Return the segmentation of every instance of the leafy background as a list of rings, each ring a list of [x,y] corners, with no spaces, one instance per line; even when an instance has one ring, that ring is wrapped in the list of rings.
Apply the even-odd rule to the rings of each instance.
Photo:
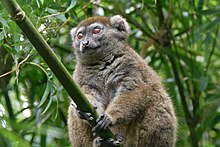
[[[17,0],[17,1],[38,30],[44,37],[71,74],[74,70],[75,60],[72,50],[69,32],[80,21],[90,16],[99,15],[111,16],[117,14],[124,16],[131,26],[131,30],[129,44],[145,59],[147,63],[157,71],[164,80],[164,82],[172,98],[174,103],[179,124],[177,146],[200,146],[209,147],[220,146],[220,59],[220,37],[219,33],[220,17],[220,1],[216,0],[189,0],[185,1],[177,0],[134,0],[128,1],[124,0],[108,1],[93,0],[89,1],[65,0]],[[0,3],[0,146],[11,146],[15,147],[26,146],[42,147],[47,146],[70,146],[67,136],[67,128],[66,123],[69,100],[68,95],[45,63],[17,26],[10,18],[8,14]]]

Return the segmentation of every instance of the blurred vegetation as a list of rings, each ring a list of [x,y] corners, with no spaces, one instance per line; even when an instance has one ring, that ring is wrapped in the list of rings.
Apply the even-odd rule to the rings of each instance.
[[[209,147],[220,146],[220,54],[220,37],[219,33],[220,19],[220,1],[216,0],[190,0],[186,1],[176,0],[135,0],[127,1],[123,0],[109,1],[88,0],[82,1],[73,0],[69,1],[61,0],[16,0],[39,31],[48,42],[70,73],[74,71],[75,60],[72,50],[69,32],[80,21],[88,17],[96,15],[103,15],[108,16],[119,14],[125,17],[131,26],[131,30],[129,43],[146,61],[152,67],[163,77],[165,84],[173,100],[175,106],[179,124],[177,146],[183,147],[194,146]],[[0,146],[10,146],[14,147],[27,146],[41,147],[48,146],[70,146],[67,136],[66,118],[69,101],[68,95],[42,59],[13,21],[9,19],[9,15],[0,3]]]

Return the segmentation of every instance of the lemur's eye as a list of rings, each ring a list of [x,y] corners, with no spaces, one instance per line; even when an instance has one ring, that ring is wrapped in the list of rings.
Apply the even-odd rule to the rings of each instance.
[[[78,33],[77,38],[80,39],[84,36],[83,35],[80,31],[80,33]]]
[[[94,28],[93,30],[93,34],[96,34],[100,33],[101,29],[99,28]]]

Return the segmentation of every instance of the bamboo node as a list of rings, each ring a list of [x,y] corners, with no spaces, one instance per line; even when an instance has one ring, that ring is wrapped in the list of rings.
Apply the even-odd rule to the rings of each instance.
[[[20,21],[24,20],[25,16],[26,15],[24,11],[19,11],[13,18],[14,21]]]

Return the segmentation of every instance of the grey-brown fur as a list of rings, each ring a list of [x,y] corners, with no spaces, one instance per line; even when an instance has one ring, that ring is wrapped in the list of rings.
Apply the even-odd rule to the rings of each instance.
[[[95,17],[87,19],[82,22],[75,28],[71,32],[74,50],[76,56],[77,62],[76,68],[74,74],[74,78],[83,91],[87,96],[91,103],[96,104],[98,107],[97,111],[100,114],[104,113],[111,118],[112,124],[110,128],[113,132],[121,135],[123,139],[122,146],[129,147],[170,147],[175,146],[177,124],[173,106],[171,100],[164,87],[158,75],[146,63],[127,43],[127,39],[129,28],[128,23],[119,15],[108,18],[104,17]],[[70,142],[75,147],[85,147],[96,146],[93,142],[94,139],[92,135],[91,128],[86,121],[81,119],[76,115],[76,111],[72,105],[69,106],[68,126]],[[101,38],[89,38],[93,36],[85,36],[86,39],[93,39],[89,42],[98,41],[102,47],[91,49],[87,49],[79,50],[81,41],[77,40],[77,31],[82,27],[87,29],[88,26],[97,22],[105,25],[104,28],[100,34]]]

